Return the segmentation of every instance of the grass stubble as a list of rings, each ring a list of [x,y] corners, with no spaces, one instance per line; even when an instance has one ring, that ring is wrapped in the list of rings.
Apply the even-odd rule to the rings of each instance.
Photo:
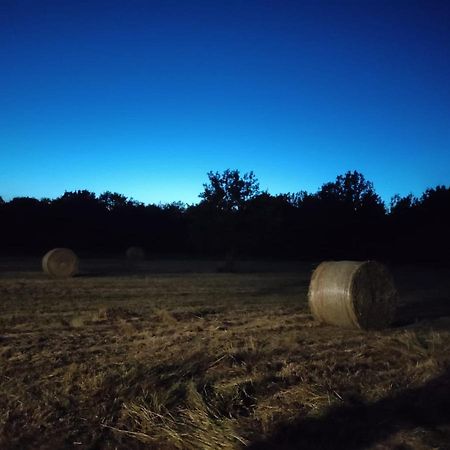
[[[317,325],[309,313],[306,299],[310,269],[294,273],[248,274],[168,274],[107,277],[83,277],[67,280],[53,280],[44,276],[10,273],[0,277],[0,449],[46,449],[65,448],[98,449],[135,448],[204,450],[245,448],[270,437],[279,427],[293,425],[304,419],[323,418],[331,408],[359,403],[371,404],[409,389],[419,388],[449,369],[450,355],[450,326],[435,327],[431,321],[367,332]],[[443,448],[450,435],[448,426],[426,428],[419,425],[392,434],[369,448]],[[414,296],[412,287],[406,296],[410,300]]]

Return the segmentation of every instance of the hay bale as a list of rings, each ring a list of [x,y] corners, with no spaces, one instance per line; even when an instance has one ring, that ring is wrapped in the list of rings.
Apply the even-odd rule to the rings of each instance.
[[[51,276],[64,278],[67,277],[71,277],[78,273],[79,260],[75,253],[71,250],[66,248],[56,248],[46,253],[42,260],[42,265],[44,272]]]
[[[379,329],[387,326],[392,322],[396,306],[397,294],[392,277],[384,265],[374,261],[339,261],[335,262],[323,262],[315,269],[310,282],[308,297],[309,304],[312,314],[317,321],[347,328],[372,329]]]
[[[145,259],[145,251],[143,248],[136,246],[130,246],[126,251],[126,259],[133,262],[142,261]]]

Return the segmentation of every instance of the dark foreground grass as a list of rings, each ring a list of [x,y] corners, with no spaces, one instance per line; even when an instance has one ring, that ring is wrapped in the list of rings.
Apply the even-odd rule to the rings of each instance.
[[[0,279],[0,449],[133,449],[140,448],[163,449],[348,449],[377,448],[408,449],[450,448],[450,374],[450,321],[447,317],[450,288],[445,269],[401,268],[396,274],[401,293],[402,303],[396,326],[385,331],[363,332],[316,325],[308,311],[306,297],[311,265],[303,266],[290,273],[182,274],[151,274],[141,269],[137,275],[82,276],[69,280],[52,280],[37,272],[3,272]]]

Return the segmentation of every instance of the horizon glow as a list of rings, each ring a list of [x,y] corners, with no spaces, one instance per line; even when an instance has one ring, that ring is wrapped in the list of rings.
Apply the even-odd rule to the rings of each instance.
[[[450,3],[443,1],[378,1],[319,2],[231,1],[118,1],[66,2],[21,0],[3,2],[0,11],[0,51],[2,56],[0,126],[0,195],[5,200],[20,196],[56,198],[66,191],[86,189],[97,194],[110,190],[145,203],[197,202],[208,171],[222,171],[228,168],[255,172],[262,190],[275,194],[305,190],[312,193],[348,170],[358,170],[371,182],[386,204],[394,194],[420,196],[426,188],[450,184]]]

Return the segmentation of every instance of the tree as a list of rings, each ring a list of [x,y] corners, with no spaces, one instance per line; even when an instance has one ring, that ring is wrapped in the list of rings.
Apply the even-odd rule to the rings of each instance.
[[[39,207],[41,203],[38,199],[31,197],[14,197],[8,204],[9,207],[18,209],[29,210],[33,208],[37,208]]]
[[[202,185],[204,189],[198,196],[203,199],[197,206],[188,209],[187,213],[191,223],[190,231],[191,241],[196,248],[206,250],[216,254],[226,253],[226,262],[223,270],[232,270],[234,257],[240,248],[243,233],[244,213],[252,200],[259,194],[259,183],[252,171],[241,175],[239,171],[228,169],[221,173],[212,171],[207,173],[209,182]]]
[[[404,214],[408,211],[411,211],[418,203],[418,199],[411,194],[411,193],[402,198],[399,194],[395,194],[391,199],[390,204],[390,211],[391,215],[395,215]]]
[[[274,196],[264,192],[249,201],[242,215],[243,217],[241,229],[240,244],[243,249],[249,254],[257,254],[266,256],[279,254],[290,255],[296,245],[292,244],[297,241],[296,228],[297,224],[296,217],[298,213],[298,208],[292,203],[292,194],[279,194]]]
[[[88,207],[96,206],[100,205],[96,197],[95,193],[91,192],[87,190],[77,190],[75,191],[65,191],[64,194],[53,201],[54,204],[72,208],[79,208],[84,209]]]
[[[446,216],[447,218],[450,214],[450,188],[443,185],[439,185],[434,188],[428,188],[424,193],[420,199],[420,204],[422,208],[426,210],[427,214],[432,215],[437,215],[442,217]]]
[[[247,202],[259,194],[259,183],[252,171],[241,176],[240,171],[227,169],[222,174],[218,172],[208,172],[209,183],[203,183],[204,191],[198,196],[203,199],[203,203],[210,205],[219,211],[225,211],[229,212],[242,210]]]
[[[101,204],[105,206],[108,211],[116,210],[119,208],[123,208],[129,204],[127,197],[121,194],[114,192],[106,191],[100,195],[98,199]]]
[[[356,213],[362,210],[370,210],[385,213],[384,205],[381,199],[376,193],[374,189],[373,183],[365,179],[364,175],[356,171],[349,171],[342,175],[337,176],[336,181],[324,184],[318,193],[318,197],[323,200],[331,202],[335,202],[344,205]]]

